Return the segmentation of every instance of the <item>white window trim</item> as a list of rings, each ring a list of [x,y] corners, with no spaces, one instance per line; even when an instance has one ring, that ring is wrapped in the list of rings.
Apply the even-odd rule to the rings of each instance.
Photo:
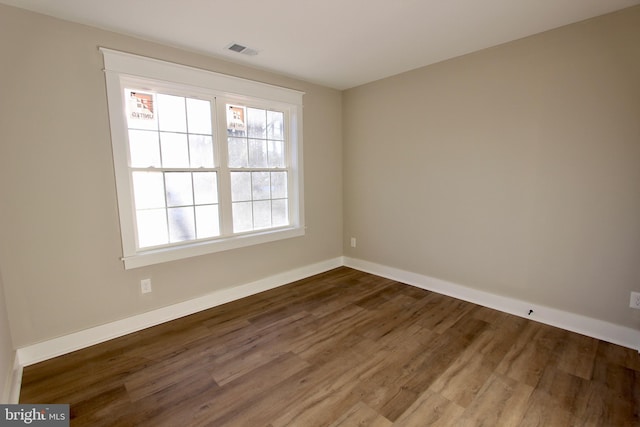
[[[302,102],[303,92],[190,67],[104,48],[100,48],[104,58],[106,83],[120,222],[125,270],[129,269],[196,256],[305,235],[304,214],[302,144]],[[293,178],[289,194],[291,207],[290,216],[291,226],[208,240],[186,243],[182,245],[150,250],[136,250],[133,193],[129,176],[126,116],[123,107],[124,81],[135,77],[162,81],[172,85],[183,85],[203,89],[222,97],[252,100],[259,99],[272,103],[283,103],[289,105],[291,164]]]

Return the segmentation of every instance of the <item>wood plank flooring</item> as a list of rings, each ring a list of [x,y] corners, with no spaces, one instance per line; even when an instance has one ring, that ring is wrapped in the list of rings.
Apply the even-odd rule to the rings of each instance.
[[[640,426],[640,356],[635,351],[344,267],[25,368],[20,401],[24,403],[70,403],[72,426],[292,426],[371,427],[484,426]]]

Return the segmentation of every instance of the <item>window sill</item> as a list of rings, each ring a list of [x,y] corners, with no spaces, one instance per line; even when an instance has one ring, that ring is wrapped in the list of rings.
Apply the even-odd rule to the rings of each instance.
[[[303,236],[305,232],[304,228],[300,227],[275,230],[270,230],[259,233],[254,233],[209,241],[204,242],[200,242],[173,247],[146,251],[141,251],[133,255],[123,257],[124,266],[126,270],[172,261],[197,256],[250,246],[265,243],[296,237]]]

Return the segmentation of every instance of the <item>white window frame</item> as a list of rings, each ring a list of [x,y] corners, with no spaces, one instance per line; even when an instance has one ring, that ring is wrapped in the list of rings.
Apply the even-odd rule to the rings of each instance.
[[[303,92],[190,67],[104,48],[100,48],[104,58],[106,84],[122,243],[124,268],[129,269],[196,256],[305,235],[304,214],[302,146],[302,102]],[[203,241],[193,241],[155,249],[138,249],[136,243],[135,209],[129,163],[127,124],[124,95],[125,88],[136,82],[155,81],[158,87],[170,88],[175,91],[188,93],[192,91],[205,92],[218,99],[218,103],[235,102],[251,105],[277,106],[278,110],[285,110],[288,117],[288,125],[285,130],[288,134],[289,164],[289,226],[221,236]],[[213,123],[216,128],[224,127],[226,133],[226,123]],[[226,168],[218,156],[218,167]],[[219,146],[226,145],[226,140],[219,140]],[[218,115],[218,121],[227,119]]]

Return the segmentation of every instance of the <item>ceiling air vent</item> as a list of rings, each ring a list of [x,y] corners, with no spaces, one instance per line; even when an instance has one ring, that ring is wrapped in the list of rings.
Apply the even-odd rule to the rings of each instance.
[[[237,53],[240,53],[245,55],[254,56],[258,54],[258,51],[242,45],[235,43],[233,43],[229,45],[228,44],[227,49]]]

